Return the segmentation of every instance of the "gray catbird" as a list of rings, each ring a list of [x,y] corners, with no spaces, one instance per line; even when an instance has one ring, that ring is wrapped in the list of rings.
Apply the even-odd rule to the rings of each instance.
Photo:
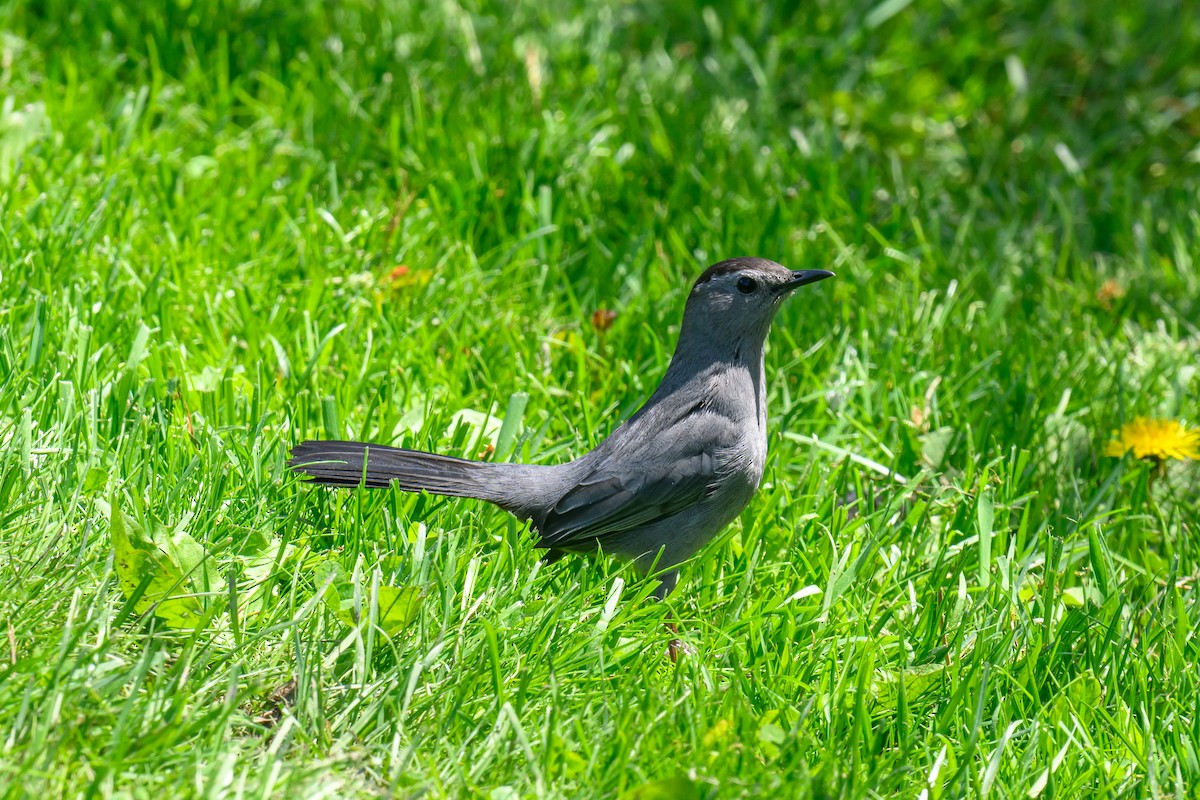
[[[397,487],[403,490],[486,500],[533,524],[550,561],[567,552],[602,551],[630,559],[643,571],[663,569],[657,595],[664,598],[678,582],[678,568],[740,513],[758,488],[767,452],[764,358],[764,342],[776,310],[795,288],[833,276],[826,270],[793,271],[762,258],[735,258],[712,265],[698,278],[688,298],[676,350],[660,386],[639,410],[589,453],[568,463],[553,465],[478,462],[400,448],[346,441],[306,441],[294,447],[289,465],[320,483],[337,486]]]

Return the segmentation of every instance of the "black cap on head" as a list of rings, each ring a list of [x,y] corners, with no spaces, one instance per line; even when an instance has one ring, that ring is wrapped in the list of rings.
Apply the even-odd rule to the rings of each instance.
[[[708,282],[717,277],[746,269],[771,270],[788,271],[784,267],[770,260],[756,257],[738,257],[721,261],[707,268],[695,282],[697,286]]]

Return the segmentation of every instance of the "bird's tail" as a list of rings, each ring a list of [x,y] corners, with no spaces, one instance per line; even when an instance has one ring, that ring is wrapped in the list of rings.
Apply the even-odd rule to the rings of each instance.
[[[306,441],[294,447],[287,466],[312,478],[317,483],[338,486],[364,486],[381,489],[394,483],[403,490],[455,497],[467,497],[497,502],[494,477],[487,472],[502,465],[467,460],[407,449],[349,441]]]

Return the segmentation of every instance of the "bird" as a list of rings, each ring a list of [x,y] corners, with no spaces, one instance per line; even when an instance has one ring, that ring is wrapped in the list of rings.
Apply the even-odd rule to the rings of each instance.
[[[404,448],[355,441],[309,440],[294,446],[287,466],[318,484],[340,487],[398,488],[405,491],[487,501],[530,523],[549,563],[567,553],[602,553],[633,562],[639,572],[657,577],[656,598],[665,599],[679,581],[679,568],[739,515],[757,491],[764,472],[768,446],[764,347],[776,311],[797,288],[835,276],[823,269],[792,270],[765,258],[739,257],[712,264],[696,279],[688,295],[676,348],[660,384],[643,405],[592,450],[571,461],[552,465],[475,461]]]

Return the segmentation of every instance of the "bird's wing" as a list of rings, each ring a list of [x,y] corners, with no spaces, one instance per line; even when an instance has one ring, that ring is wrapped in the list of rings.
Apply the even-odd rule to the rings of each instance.
[[[539,546],[560,549],[576,548],[602,539],[606,536],[645,527],[669,517],[711,495],[716,487],[716,472],[712,450],[698,449],[683,457],[660,460],[630,470],[628,462],[624,463],[620,472],[611,468],[597,468],[564,495],[537,524],[540,535]]]

